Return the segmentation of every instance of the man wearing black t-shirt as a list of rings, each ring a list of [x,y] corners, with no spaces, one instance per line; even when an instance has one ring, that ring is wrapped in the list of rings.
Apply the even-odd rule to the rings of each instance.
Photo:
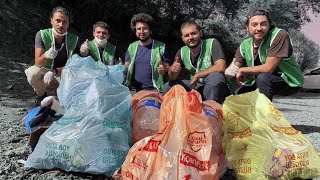
[[[204,100],[214,100],[221,104],[229,93],[226,83],[224,72],[226,67],[225,56],[218,40],[211,38],[202,40],[202,33],[198,24],[193,21],[187,21],[182,24],[180,30],[182,37],[182,39],[186,46],[182,47],[177,53],[174,62],[168,71],[170,82],[166,83],[164,89],[165,94],[173,85],[180,84],[188,91],[195,89],[201,94]]]

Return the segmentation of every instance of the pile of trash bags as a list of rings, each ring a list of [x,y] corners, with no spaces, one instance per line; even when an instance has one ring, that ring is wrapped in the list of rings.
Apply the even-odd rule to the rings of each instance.
[[[67,63],[63,71],[59,88],[57,92],[61,108],[65,111],[64,115],[54,122],[41,136],[37,145],[27,161],[25,167],[39,169],[50,169],[59,168],[63,170],[111,176],[116,179],[221,179],[233,169],[238,179],[274,179],[315,178],[320,177],[320,159],[317,151],[306,137],[294,129],[272,102],[258,90],[240,95],[232,95],[227,98],[222,106],[214,101],[202,101],[201,95],[196,91],[187,92],[181,85],[176,85],[163,97],[159,92],[141,91],[131,97],[129,89],[121,84],[124,79],[123,72],[125,68],[123,65],[106,66],[100,62],[96,62],[90,57],[85,58],[74,55]],[[33,130],[32,122],[27,115],[26,122],[30,123],[29,133]],[[39,115],[38,121],[42,120]]]
[[[110,176],[121,166],[131,145],[132,121],[131,103],[132,99],[128,88],[122,85],[124,66],[120,65],[110,66],[106,66],[102,63],[94,61],[90,56],[85,58],[74,55],[67,63],[62,73],[60,85],[57,92],[60,104],[66,111],[63,117],[53,123],[41,136],[33,152],[29,156],[25,165],[26,168],[45,169],[52,169],[57,168],[68,171],[80,172],[96,174],[102,174]]]
[[[158,132],[153,135],[149,136],[147,131],[144,135],[141,131],[139,137],[148,136],[135,143],[131,148],[121,168],[121,170],[115,178],[120,176],[124,179],[217,179],[222,176],[227,169],[227,162],[223,155],[222,146],[222,115],[221,106],[212,100],[206,103],[202,102],[201,96],[197,91],[187,92],[182,86],[178,85],[172,88],[163,98],[161,103]],[[151,93],[151,98],[145,97],[141,104],[137,103],[137,107],[132,107],[135,110],[142,106],[146,106],[146,100],[150,103],[156,99],[157,95]],[[139,117],[134,117],[135,121],[142,121],[142,123],[134,123],[142,126],[138,129],[144,129],[143,124],[149,124],[145,127],[150,127],[150,123],[154,120],[142,119],[138,119],[142,115],[138,113]]]

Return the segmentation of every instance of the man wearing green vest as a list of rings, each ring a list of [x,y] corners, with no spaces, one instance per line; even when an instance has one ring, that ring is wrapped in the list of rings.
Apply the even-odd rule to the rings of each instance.
[[[75,52],[76,48],[79,50],[78,41],[78,37],[75,35],[67,32],[69,25],[69,12],[65,8],[61,7],[56,7],[51,11],[50,17],[52,28],[48,29],[44,29],[37,32],[35,39],[35,65],[34,65],[24,71],[26,75],[29,83],[33,88],[38,97],[36,99],[36,105],[40,103],[41,101],[46,95],[51,96],[56,96],[56,90],[59,84],[58,80],[62,70],[66,63],[68,58]]]
[[[104,64],[109,65],[113,65],[117,64],[122,61],[121,60],[119,54],[120,54],[118,50],[115,45],[111,44],[108,40],[110,36],[110,26],[106,23],[101,21],[97,21],[93,26],[93,33],[94,39],[90,41],[88,41],[88,39],[81,45],[80,50],[80,55],[82,56],[86,56],[90,55],[91,56],[97,61],[102,61]]]
[[[134,33],[139,40],[132,43],[129,46],[125,56],[125,66],[128,68],[127,75],[126,85],[131,89],[132,89],[133,93],[142,90],[146,90],[157,91],[162,92],[165,79],[165,75],[170,67],[169,62],[170,62],[169,58],[165,44],[159,41],[155,40],[151,38],[152,31],[151,30],[154,23],[152,17],[147,14],[141,13],[133,16],[131,20],[131,28]]]
[[[164,93],[168,92],[172,86],[179,84],[183,86],[188,91],[195,89],[202,95],[203,100],[214,100],[221,104],[229,93],[226,83],[226,79],[224,73],[226,67],[225,56],[218,40],[211,38],[202,40],[202,33],[199,25],[194,21],[186,21],[181,25],[180,30],[182,39],[186,46],[182,47],[177,53],[174,61],[168,73],[169,74],[170,82],[166,83],[164,89]]]
[[[250,36],[243,41],[237,50],[235,55],[235,59],[227,69],[225,74],[230,77],[236,77],[238,84],[242,86],[237,93],[239,94],[255,90],[257,88],[272,101],[273,96],[277,94],[286,96],[291,95],[300,91],[304,83],[304,79],[301,71],[297,64],[294,56],[290,38],[286,31],[273,26],[271,22],[268,14],[265,10],[258,8],[250,10],[246,24],[247,30]]]

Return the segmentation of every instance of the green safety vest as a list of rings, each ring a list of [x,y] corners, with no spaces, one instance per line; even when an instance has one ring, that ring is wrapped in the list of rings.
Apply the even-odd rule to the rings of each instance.
[[[213,65],[212,58],[212,47],[213,41],[216,39],[212,38],[209,38],[211,39],[202,40],[201,43],[201,47],[200,54],[197,61],[197,67],[194,67],[192,64],[190,54],[191,56],[190,48],[187,46],[182,47],[181,50],[181,58],[184,65],[187,70],[189,71],[190,75],[190,81],[196,73],[203,71],[209,68]],[[201,83],[203,83],[204,82],[203,78],[200,78],[198,81]]]
[[[163,56],[165,48],[165,44],[159,41],[153,40],[152,44],[151,57],[152,77],[153,85],[158,91],[162,92],[163,90],[164,83],[164,79],[163,75],[159,75],[158,72],[159,59]],[[134,74],[134,67],[139,41],[138,41],[131,43],[128,48],[128,50],[131,60],[131,62],[128,69],[127,80],[125,84],[128,86],[131,85]]]
[[[291,87],[302,87],[304,82],[304,79],[301,71],[299,67],[296,62],[294,55],[292,53],[291,57],[287,58],[283,58],[279,63],[276,69],[278,71],[282,73],[281,78]],[[278,33],[281,29],[275,27],[271,30],[270,30],[261,44],[260,44],[258,52],[259,54],[259,58],[262,64],[266,63],[267,55],[268,51],[274,39]],[[246,61],[246,65],[249,67],[254,66],[253,51],[253,41],[252,37],[249,37],[242,42],[240,46],[240,51],[242,56]],[[248,76],[248,79],[245,84],[250,86],[251,85],[255,83],[255,76],[251,75],[252,76]]]
[[[78,39],[78,36],[75,35],[71,33],[67,33],[69,34],[65,35],[65,41],[64,43],[67,49],[66,48],[67,53],[67,57],[70,58],[72,55],[76,47]],[[45,30],[40,30],[41,34],[41,37],[44,44],[44,47],[45,51],[49,50],[51,47],[51,45],[54,40],[54,36],[52,30],[53,29],[43,29]],[[54,64],[54,59],[47,59],[47,61],[44,67],[48,69],[52,69]]]
[[[107,42],[106,46],[103,51],[103,60],[101,60],[100,55],[99,49],[94,41],[95,40],[91,40],[90,42],[89,40],[90,55],[94,58],[106,63],[106,64],[110,65],[114,65],[115,63],[115,54],[116,46],[108,42]]]

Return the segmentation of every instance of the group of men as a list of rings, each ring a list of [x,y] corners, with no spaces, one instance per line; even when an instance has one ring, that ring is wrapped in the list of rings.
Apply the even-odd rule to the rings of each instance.
[[[289,36],[286,31],[273,26],[268,14],[264,9],[254,9],[249,12],[246,25],[249,35],[240,45],[230,66],[227,69],[225,55],[218,40],[213,38],[203,39],[201,28],[196,22],[191,20],[183,23],[180,28],[181,37],[185,45],[176,54],[174,59],[169,58],[167,47],[163,42],[155,40],[151,37],[154,19],[149,15],[142,13],[134,15],[131,21],[131,28],[138,40],[130,44],[125,55],[124,64],[127,68],[125,84],[133,91],[148,90],[166,93],[175,85],[180,84],[188,91],[195,89],[201,94],[204,100],[214,100],[221,104],[230,93],[228,86],[228,79],[234,78],[240,87],[236,92],[240,94],[258,89],[271,100],[275,94],[290,95],[300,91],[303,85],[303,76],[295,60]],[[110,26],[104,22],[99,21],[93,25],[93,33],[94,39],[90,41],[88,39],[80,45],[77,36],[67,32],[69,25],[69,13],[64,7],[55,7],[50,16],[52,28],[41,30],[36,34],[35,43],[35,64],[25,71],[28,81],[38,96],[37,101],[41,101],[45,96],[54,95],[59,84],[59,77],[68,58],[75,53],[81,56],[91,56],[97,61],[101,61],[108,65],[112,65],[122,62],[117,47],[108,41],[110,34]]]

